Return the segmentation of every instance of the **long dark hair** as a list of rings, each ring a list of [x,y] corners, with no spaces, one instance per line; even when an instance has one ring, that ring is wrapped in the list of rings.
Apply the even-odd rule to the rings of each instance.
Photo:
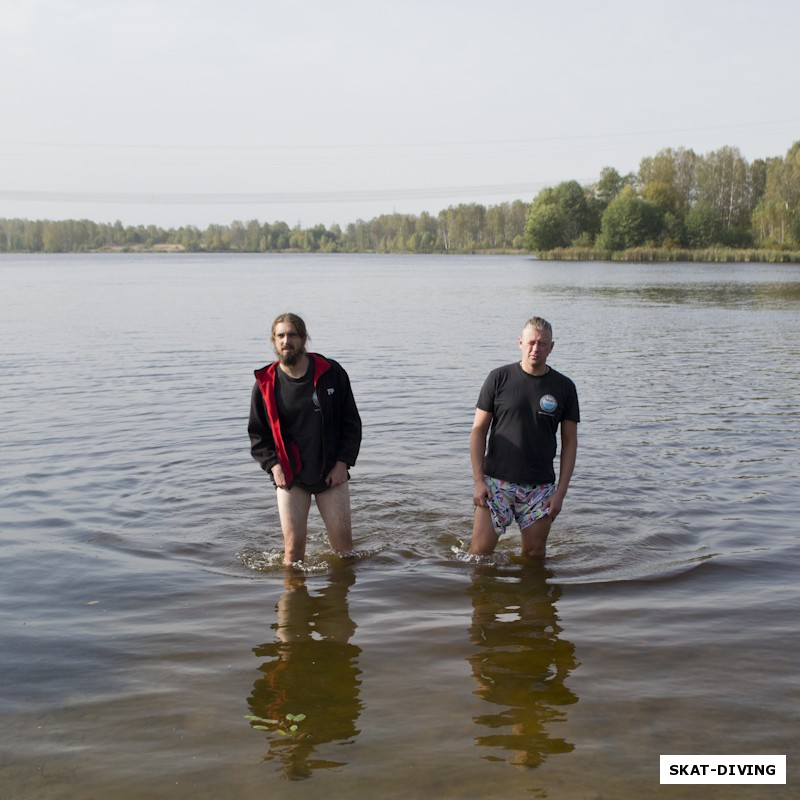
[[[271,339],[274,343],[275,331],[279,323],[287,323],[292,325],[305,344],[310,338],[308,335],[305,323],[301,317],[294,313],[287,312],[278,316],[273,322],[271,330]]]

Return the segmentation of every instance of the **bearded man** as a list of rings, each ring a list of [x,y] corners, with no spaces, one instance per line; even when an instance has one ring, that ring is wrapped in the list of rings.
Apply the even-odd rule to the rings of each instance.
[[[296,314],[286,313],[277,317],[272,326],[270,337],[278,360],[255,371],[256,382],[252,392],[248,430],[252,456],[270,476],[275,487],[284,543],[284,564],[292,564],[303,560],[306,548],[308,516],[313,495],[325,526],[331,547],[342,557],[351,556],[353,550],[348,469],[354,466],[360,448],[362,427],[347,373],[336,361],[306,350],[309,338],[304,321]]]

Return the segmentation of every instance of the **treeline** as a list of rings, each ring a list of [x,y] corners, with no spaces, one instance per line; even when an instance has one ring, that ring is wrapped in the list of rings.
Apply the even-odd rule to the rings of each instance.
[[[193,252],[338,252],[433,253],[526,250],[563,257],[578,253],[584,258],[618,257],[621,253],[647,251],[667,260],[670,253],[686,252],[707,253],[724,249],[749,252],[796,253],[800,250],[800,140],[784,156],[747,162],[737,148],[727,147],[701,156],[688,149],[666,149],[641,161],[638,172],[623,176],[611,166],[604,169],[596,183],[584,186],[571,180],[543,190],[529,203],[520,200],[487,207],[476,203],[452,206],[434,215],[429,213],[381,215],[369,221],[359,220],[346,226],[289,227],[285,222],[263,223],[256,220],[198,228],[193,226],[165,229],[155,226],[127,226],[81,220],[50,221],[0,218],[0,252],[83,252],[109,250],[177,250]]]
[[[669,250],[684,248],[698,250],[718,248],[745,249],[756,248],[783,251],[800,249],[800,142],[795,143],[784,158],[772,158],[748,163],[736,148],[726,147],[702,157],[687,149],[667,149],[642,160],[637,174],[621,175],[613,168],[603,169],[598,183],[585,187],[572,180],[541,191],[531,204],[524,239],[526,248],[544,253],[564,248],[587,249],[609,253],[642,248]]]
[[[229,225],[211,225],[204,229],[191,226],[169,229],[153,226],[123,226],[120,221],[110,224],[81,220],[50,221],[46,220],[0,219],[0,252],[37,252],[60,253],[112,250],[178,250],[192,252],[271,252],[286,251],[319,252],[441,253],[486,250],[523,250],[525,229],[530,204],[518,200],[488,207],[478,204],[462,204],[447,209],[434,216],[426,212],[419,215],[395,214],[379,216],[369,221],[359,220],[342,230],[338,225],[290,228],[285,222],[264,223],[254,220],[244,223],[236,220]]]

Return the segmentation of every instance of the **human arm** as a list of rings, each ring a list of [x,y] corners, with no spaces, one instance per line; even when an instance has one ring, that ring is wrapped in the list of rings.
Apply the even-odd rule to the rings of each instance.
[[[261,466],[264,470],[272,473],[275,479],[274,467],[279,463],[272,430],[268,420],[263,398],[258,384],[255,384],[251,397],[250,412],[248,426],[248,430],[251,446],[251,455]]]
[[[329,458],[334,461],[334,470],[341,461],[346,468],[354,466],[359,452],[362,438],[362,422],[357,408],[349,378],[344,369],[337,365],[337,394],[338,402],[334,404],[333,411],[337,432],[335,449],[329,453]]]
[[[470,435],[470,457],[474,484],[473,493],[473,502],[475,506],[485,506],[487,499],[491,496],[488,488],[484,480],[484,461],[487,435],[492,421],[492,413],[477,407]]]
[[[338,434],[336,438],[335,462],[333,467],[324,478],[328,487],[334,487],[346,483],[349,477],[348,468],[355,465],[360,446],[362,434],[362,424],[353,394],[349,378],[345,370],[340,365],[336,364],[336,371],[339,391],[338,395],[341,405],[337,413]]]
[[[562,420],[560,425],[561,435],[561,447],[559,472],[557,485],[553,494],[543,506],[551,518],[555,518],[560,513],[574,469],[576,461],[578,440],[577,427],[577,422],[573,420]]]

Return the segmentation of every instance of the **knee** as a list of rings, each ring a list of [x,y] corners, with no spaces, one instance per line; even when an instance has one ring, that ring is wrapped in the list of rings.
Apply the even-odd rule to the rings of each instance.
[[[545,529],[537,531],[538,535],[533,536],[529,535],[522,538],[522,555],[530,559],[539,560],[543,560],[546,554],[547,537],[548,531]]]
[[[523,548],[522,552],[524,557],[533,561],[543,561],[546,556],[546,548],[543,542],[542,544],[527,548]]]

